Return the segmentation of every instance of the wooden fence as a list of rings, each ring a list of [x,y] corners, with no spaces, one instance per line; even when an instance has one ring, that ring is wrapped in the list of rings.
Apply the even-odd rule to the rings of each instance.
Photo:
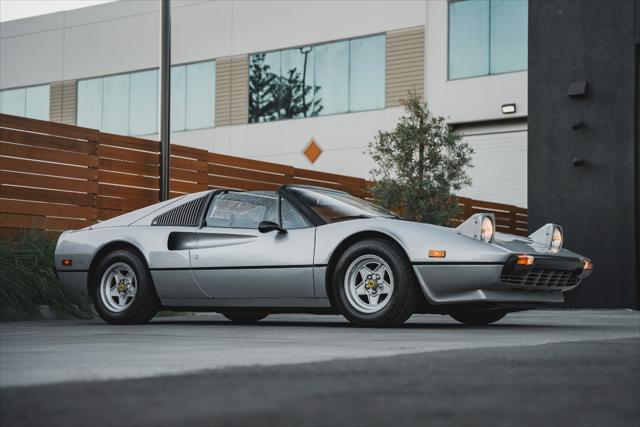
[[[0,114],[0,235],[13,235],[19,229],[41,229],[55,235],[63,230],[80,228],[157,202],[159,197],[159,142],[150,140],[116,135],[85,128]],[[309,184],[344,190],[361,197],[368,196],[366,179],[297,168],[291,166],[225,155],[185,146],[172,145],[170,193],[172,197],[213,188],[226,188],[256,190],[273,190],[283,184]],[[453,224],[475,212],[487,211],[496,212],[498,229],[517,234],[525,234],[527,229],[527,210],[519,207],[460,198],[461,213],[458,219],[452,219]]]

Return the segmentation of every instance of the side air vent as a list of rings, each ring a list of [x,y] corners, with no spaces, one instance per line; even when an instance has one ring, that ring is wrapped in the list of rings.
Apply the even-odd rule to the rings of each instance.
[[[173,226],[195,226],[199,225],[200,214],[205,202],[207,196],[203,196],[176,207],[158,216],[152,221],[152,225]]]

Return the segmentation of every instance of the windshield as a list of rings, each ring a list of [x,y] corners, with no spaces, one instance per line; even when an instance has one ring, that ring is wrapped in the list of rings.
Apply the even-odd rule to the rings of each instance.
[[[343,192],[322,189],[294,187],[289,187],[290,191],[294,193],[300,200],[310,208],[326,222],[329,223],[338,221],[358,218],[379,217],[396,218],[397,215],[379,206],[367,201]]]

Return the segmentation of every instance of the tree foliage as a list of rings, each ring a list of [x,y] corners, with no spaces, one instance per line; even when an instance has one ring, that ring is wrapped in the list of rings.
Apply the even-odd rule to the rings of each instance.
[[[402,103],[406,113],[398,122],[394,129],[386,132],[380,131],[368,147],[369,153],[378,166],[371,171],[374,182],[372,193],[380,204],[390,209],[400,210],[405,217],[419,221],[437,224],[447,224],[448,220],[456,216],[458,209],[455,193],[465,186],[471,184],[471,179],[466,171],[471,165],[472,148],[464,142],[459,134],[451,130],[443,117],[433,115],[419,96],[410,92],[408,97]]]

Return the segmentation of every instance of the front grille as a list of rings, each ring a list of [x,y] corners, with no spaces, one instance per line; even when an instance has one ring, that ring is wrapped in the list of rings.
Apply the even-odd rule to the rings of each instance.
[[[516,285],[539,288],[556,288],[571,287],[577,285],[579,280],[575,271],[558,270],[533,268],[529,273],[514,275],[516,274],[502,274],[500,279],[504,282]]]

